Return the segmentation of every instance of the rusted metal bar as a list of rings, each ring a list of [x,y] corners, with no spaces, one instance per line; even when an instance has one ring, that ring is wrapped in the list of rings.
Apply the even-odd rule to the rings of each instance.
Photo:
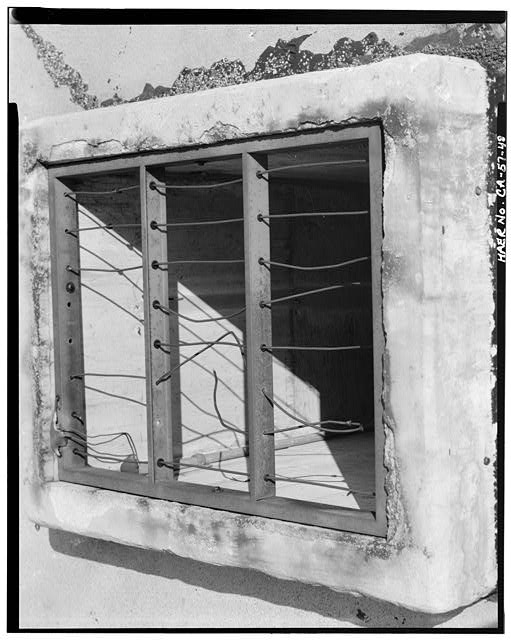
[[[265,155],[244,153],[242,157],[244,182],[243,194],[245,225],[244,229],[245,244],[246,317],[247,389],[247,405],[250,482],[250,496],[254,500],[275,496],[275,484],[265,478],[269,475],[273,475],[275,470],[274,449],[274,438],[263,435],[265,431],[270,430],[273,426],[273,409],[260,392],[261,386],[272,392],[272,359],[268,354],[261,357],[260,344],[271,343],[271,311],[267,308],[261,308],[260,302],[271,297],[270,273],[259,262],[260,255],[270,255],[270,232],[268,226],[259,224],[256,216],[268,214],[269,208],[268,181],[257,179],[256,172],[267,168],[267,160]]]
[[[182,426],[181,391],[180,350],[171,349],[167,354],[167,366],[160,373],[160,377],[168,369],[173,370],[172,380],[168,384],[170,395],[170,422],[172,445],[172,457],[167,459],[177,461],[182,458]],[[169,343],[180,343],[180,318],[178,314],[180,297],[179,292],[179,282],[176,267],[171,264],[167,264],[167,296],[169,313],[167,320]],[[174,257],[173,252],[175,244],[171,231],[165,234],[152,230],[153,235],[161,237],[161,241],[165,246],[166,257],[159,260],[168,262]],[[163,220],[166,224],[175,216],[173,201],[170,195],[164,196],[160,195],[160,201],[165,203],[165,212]],[[179,470],[175,468],[173,476],[177,479]],[[161,218],[157,222],[162,222]]]
[[[84,371],[81,285],[79,276],[80,260],[79,246],[75,237],[65,233],[66,228],[78,227],[78,208],[73,200],[65,197],[66,188],[60,180],[50,178],[50,208],[53,213],[51,217],[51,241],[54,248],[51,252],[52,262],[52,281],[55,348],[55,372],[56,392],[59,397],[58,418],[62,425],[74,424],[78,433],[87,440],[85,390],[83,381],[76,381],[71,378],[74,371]],[[80,450],[85,457],[79,458],[73,455],[69,447],[61,448],[62,456],[59,460],[59,472],[67,468],[86,466],[86,451],[83,445]],[[72,263],[78,271],[73,273],[67,267]],[[80,422],[74,419],[74,415],[82,416]]]
[[[173,479],[173,471],[156,465],[156,458],[163,457],[169,460],[173,460],[171,410],[171,392],[170,385],[156,386],[155,382],[164,370],[168,369],[169,357],[160,349],[155,349],[153,344],[156,339],[166,342],[170,341],[168,316],[154,310],[153,301],[157,299],[168,299],[168,281],[167,271],[151,269],[152,260],[167,261],[167,239],[150,228],[150,221],[155,220],[162,223],[166,221],[166,199],[148,186],[153,181],[163,182],[163,172],[149,170],[141,166],[140,171],[140,181],[144,278],[144,303],[146,366],[146,389],[148,444],[149,477],[152,482]]]
[[[208,147],[201,146],[194,149],[175,149],[166,152],[158,151],[141,155],[139,151],[124,154],[113,159],[103,158],[95,158],[77,163],[73,161],[63,160],[42,163],[57,177],[84,175],[91,175],[113,171],[125,170],[147,166],[162,166],[178,162],[193,162],[226,157],[226,147],[222,145],[213,145]],[[304,131],[297,135],[269,137],[263,136],[254,139],[229,143],[229,155],[234,156],[245,152],[254,153],[266,153],[270,150],[280,150],[286,147],[300,148],[314,145],[339,143],[345,141],[366,140],[374,125],[344,128],[340,127],[321,130]]]
[[[185,482],[168,482],[150,483],[145,476],[137,474],[123,474],[105,469],[89,468],[85,470],[75,469],[68,472],[68,480],[75,483],[167,500],[225,510],[230,512],[248,514],[305,524],[317,527],[324,527],[383,537],[384,533],[377,529],[373,512],[372,500],[368,500],[368,506],[364,509],[358,509],[315,503],[299,500],[276,497],[266,500],[250,501],[247,492],[215,486],[209,486]]]

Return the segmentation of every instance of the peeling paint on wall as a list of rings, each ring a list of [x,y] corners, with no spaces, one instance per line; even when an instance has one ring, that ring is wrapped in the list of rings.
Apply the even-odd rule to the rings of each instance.
[[[126,102],[135,102],[155,98],[194,92],[212,88],[329,69],[367,64],[385,59],[419,52],[460,57],[475,60],[488,70],[490,75],[504,74],[506,50],[504,32],[500,38],[490,25],[472,25],[464,31],[455,27],[446,32],[416,39],[406,46],[392,45],[384,38],[380,40],[376,32],[371,32],[359,41],[344,37],[339,39],[328,53],[314,53],[300,47],[311,34],[305,34],[287,41],[279,39],[274,46],[267,47],[259,57],[251,71],[247,71],[240,60],[220,60],[207,69],[203,67],[192,69],[185,67],[170,87],[161,86],[153,87],[147,82],[142,93],[130,100],[122,100],[117,96],[102,102],[101,107]]]
[[[84,82],[80,73],[65,62],[63,53],[57,50],[55,46],[50,42],[42,39],[30,25],[20,25],[26,35],[32,42],[37,52],[37,57],[42,60],[45,69],[48,74],[54,83],[55,87],[65,86],[69,87],[72,102],[80,106],[84,109],[90,109],[98,107],[98,102],[97,97],[88,93],[88,85]]]
[[[258,58],[252,70],[247,71],[240,59],[230,60],[225,58],[215,62],[209,67],[183,68],[172,84],[168,86],[146,83],[141,93],[130,99],[123,99],[116,91],[112,97],[99,103],[98,98],[87,93],[88,88],[79,72],[65,63],[63,54],[50,42],[41,38],[31,26],[22,24],[22,29],[34,44],[47,72],[57,86],[68,86],[71,94],[71,101],[85,109],[110,106],[200,91],[215,88],[323,70],[364,65],[390,58],[417,53],[453,56],[478,61],[487,71],[491,82],[496,83],[498,92],[503,95],[505,75],[506,47],[504,28],[499,25],[475,24],[469,25],[456,25],[447,31],[416,38],[407,45],[392,44],[372,31],[359,41],[342,36],[327,53],[316,53],[300,47],[313,34],[303,34],[288,41],[279,39],[274,46],[267,47]]]

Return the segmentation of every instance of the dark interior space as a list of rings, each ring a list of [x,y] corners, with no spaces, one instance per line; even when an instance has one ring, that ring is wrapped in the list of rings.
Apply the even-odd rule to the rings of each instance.
[[[363,348],[344,351],[280,351],[275,354],[292,372],[319,391],[321,399],[321,420],[335,419],[361,422],[366,429],[373,426],[372,313],[370,215],[366,214],[357,215],[277,218],[271,221],[271,261],[299,266],[318,266],[333,265],[361,258],[367,259],[337,268],[313,271],[304,271],[271,266],[272,299],[330,286],[346,285],[342,288],[295,299],[272,306],[272,331],[274,344],[306,346],[359,346]],[[270,216],[289,213],[352,212],[369,210],[369,165],[353,166],[326,165],[318,167],[309,167],[270,174]],[[337,160],[367,159],[367,143],[359,142],[320,148],[269,154],[269,169],[290,164],[325,163]]]

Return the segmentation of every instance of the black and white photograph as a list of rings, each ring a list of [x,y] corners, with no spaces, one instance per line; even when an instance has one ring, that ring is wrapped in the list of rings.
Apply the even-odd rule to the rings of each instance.
[[[450,632],[503,633],[504,381],[507,132],[506,127],[507,12],[503,11],[353,11],[318,9],[183,9],[8,8],[9,272],[19,271],[10,291],[9,350],[9,405],[19,407],[19,417],[8,420],[9,534],[10,575],[8,630],[60,633],[85,631]]]

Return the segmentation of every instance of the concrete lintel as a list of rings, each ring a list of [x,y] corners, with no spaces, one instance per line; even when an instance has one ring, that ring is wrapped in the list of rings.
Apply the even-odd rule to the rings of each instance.
[[[32,152],[42,162],[56,162],[217,143],[221,141],[265,135],[332,124],[347,123],[378,118],[386,120],[390,131],[406,123],[409,110],[422,117],[433,118],[439,112],[461,113],[465,117],[485,112],[486,106],[485,71],[479,64],[469,60],[419,54],[389,59],[368,66],[322,71],[199,92],[42,119],[26,125],[22,132],[28,155]]]

